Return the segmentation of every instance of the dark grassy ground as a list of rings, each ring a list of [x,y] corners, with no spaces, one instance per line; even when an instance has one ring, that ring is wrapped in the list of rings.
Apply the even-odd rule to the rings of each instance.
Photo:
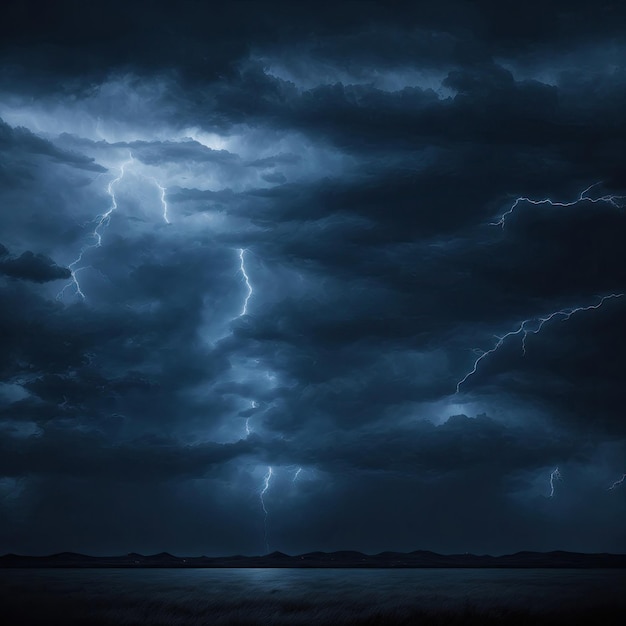
[[[153,571],[97,570],[28,571],[6,570],[0,574],[1,622],[8,625],[43,624],[217,624],[343,625],[422,624],[454,625],[467,624],[574,624],[622,625],[626,610],[625,587],[626,572],[604,570],[580,573],[568,571],[515,574],[515,570],[477,574],[470,570],[450,572],[420,571],[358,572],[339,570],[328,572],[282,570],[277,573],[260,570],[195,571],[190,573],[170,570]]]

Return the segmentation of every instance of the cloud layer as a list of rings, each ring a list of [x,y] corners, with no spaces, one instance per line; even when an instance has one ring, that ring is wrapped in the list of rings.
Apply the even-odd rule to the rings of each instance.
[[[390,9],[379,3],[341,3],[332,10],[306,3],[237,3],[209,11],[202,3],[140,3],[50,4],[9,2],[10,27],[1,37],[0,108],[0,332],[4,340],[0,358],[0,552],[117,552],[256,553],[265,550],[260,492],[268,466],[274,470],[266,501],[269,547],[289,552],[321,549],[474,551],[498,553],[523,549],[624,550],[625,491],[606,489],[625,472],[626,434],[623,417],[626,185],[621,155],[626,152],[626,67],[616,25],[624,12],[615,2],[527,4],[509,14],[497,3],[421,3],[413,9]],[[549,475],[557,465],[563,477],[550,499]]]

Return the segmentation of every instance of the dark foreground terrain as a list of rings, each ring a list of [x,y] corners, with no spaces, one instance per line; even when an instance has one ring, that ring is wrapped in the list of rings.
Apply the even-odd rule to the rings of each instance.
[[[546,552],[520,552],[510,555],[498,556],[465,554],[453,555],[443,555],[428,551],[419,550],[410,553],[386,552],[370,555],[355,551],[315,552],[292,556],[277,552],[261,556],[195,557],[180,557],[165,553],[152,555],[130,554],[121,556],[99,557],[67,552],[45,556],[25,556],[10,554],[0,557],[0,567],[11,568],[95,568],[145,568],[154,567],[177,568],[366,568],[592,568],[626,568],[626,555],[601,553],[591,554],[560,551]]]
[[[437,624],[443,625],[472,624],[600,624],[607,626],[622,624],[626,608],[626,571],[622,569],[328,569],[247,568],[200,569],[5,569],[0,572],[0,597],[4,624],[173,624],[260,625]]]

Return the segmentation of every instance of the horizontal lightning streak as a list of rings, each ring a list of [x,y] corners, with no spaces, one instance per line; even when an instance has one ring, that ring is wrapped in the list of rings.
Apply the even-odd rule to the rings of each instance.
[[[624,474],[623,474],[621,478],[613,482],[613,483],[608,489],[609,491],[615,489],[619,486],[623,484],[626,479],[626,473]]]
[[[459,393],[461,385],[467,381],[470,377],[476,373],[479,363],[490,355],[495,353],[504,343],[509,337],[522,335],[522,353],[526,355],[526,340],[529,334],[538,334],[543,328],[545,324],[558,316],[563,316],[563,321],[569,320],[574,313],[600,308],[604,302],[609,299],[622,297],[625,293],[616,293],[603,296],[597,304],[585,306],[562,309],[551,313],[544,317],[536,317],[523,320],[515,330],[510,331],[501,337],[496,337],[498,340],[494,347],[486,351],[482,351],[474,363],[472,369],[456,384],[456,393]],[[535,329],[527,327],[534,322],[536,325]]]
[[[570,207],[582,202],[599,203],[607,203],[617,208],[624,208],[624,204],[619,201],[626,201],[626,196],[607,194],[593,198],[587,195],[593,188],[603,183],[602,180],[593,184],[584,189],[576,199],[568,202],[554,201],[549,198],[545,198],[540,200],[536,200],[526,197],[521,197],[517,198],[508,210],[503,213],[497,221],[489,223],[489,225],[496,226],[500,226],[504,228],[507,218],[512,215],[516,208],[522,203],[526,203],[536,205],[542,205],[546,204],[556,207]]]

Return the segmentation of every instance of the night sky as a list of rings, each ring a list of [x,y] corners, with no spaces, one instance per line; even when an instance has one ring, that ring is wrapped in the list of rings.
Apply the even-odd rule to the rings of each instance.
[[[624,414],[626,379],[626,5],[619,0],[519,2],[438,0],[406,4],[377,2],[8,1],[1,6],[0,36],[0,552],[43,554],[67,550],[96,554],[154,553],[226,555],[339,549],[503,553],[525,550],[626,551],[626,424]]]

